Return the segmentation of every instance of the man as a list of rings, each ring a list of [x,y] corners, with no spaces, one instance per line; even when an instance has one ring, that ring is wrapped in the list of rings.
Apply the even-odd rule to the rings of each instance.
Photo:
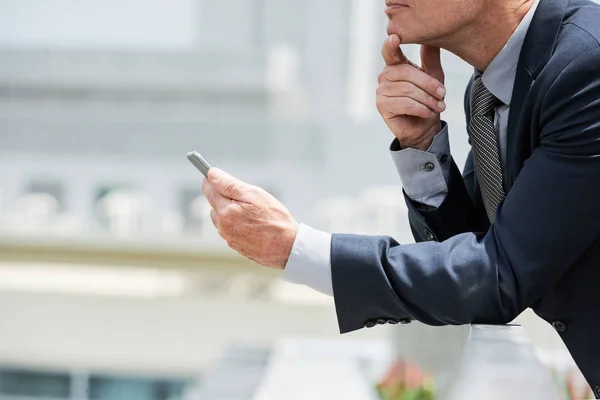
[[[588,0],[387,0],[390,36],[382,48],[387,65],[379,77],[377,107],[395,137],[391,151],[403,184],[416,244],[401,245],[389,237],[331,235],[297,223],[284,206],[261,189],[246,184],[215,168],[204,183],[204,192],[214,209],[210,217],[231,248],[265,266],[284,269],[284,278],[334,296],[341,333],[385,323],[407,323],[414,319],[432,325],[483,323],[507,324],[529,306],[558,331],[596,394],[600,399],[600,296],[596,291],[600,284],[600,6]],[[443,78],[439,48],[448,49],[476,68],[464,98],[471,150],[462,175],[449,154],[447,125],[440,121],[439,113],[445,108]],[[409,62],[398,47],[402,43],[421,43],[421,68]]]

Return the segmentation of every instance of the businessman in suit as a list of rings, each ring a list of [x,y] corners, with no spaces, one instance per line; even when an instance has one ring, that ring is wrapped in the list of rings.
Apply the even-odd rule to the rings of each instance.
[[[412,230],[418,243],[402,245],[389,237],[328,234],[297,223],[284,206],[261,189],[245,183],[215,168],[202,186],[213,208],[211,216],[216,227],[232,248],[264,266],[284,269],[284,278],[334,296],[341,333],[382,324],[402,324],[417,320],[429,325],[507,324],[529,306],[558,331],[595,393],[600,398],[600,191],[600,6],[587,0],[386,0],[390,36],[382,48],[387,65],[379,77],[377,106],[395,138],[390,149],[404,188]],[[450,155],[447,126],[440,118],[446,92],[438,48],[453,52],[476,69],[465,93],[465,107],[471,150],[462,174]],[[402,43],[421,43],[421,68],[407,60],[398,46]]]

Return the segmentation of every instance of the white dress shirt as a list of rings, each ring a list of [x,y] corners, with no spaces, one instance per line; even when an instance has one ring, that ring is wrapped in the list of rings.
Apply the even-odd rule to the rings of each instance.
[[[396,140],[392,145],[391,154],[407,196],[418,202],[435,207],[440,206],[444,200],[448,190],[447,182],[450,169],[450,150],[447,124],[443,123],[442,130],[437,134],[427,152],[413,149],[394,150],[398,145]],[[540,0],[536,0],[513,34],[503,48],[492,61],[483,74],[482,79],[486,88],[502,102],[495,110],[495,123],[499,141],[501,164],[506,166],[507,128],[510,105],[518,61],[525,37]],[[282,276],[284,280],[294,283],[306,285],[322,293],[333,296],[333,289],[331,271],[331,234],[314,229],[301,223],[289,259]],[[423,168],[427,163],[432,163],[434,168]],[[474,74],[481,74],[478,70]]]

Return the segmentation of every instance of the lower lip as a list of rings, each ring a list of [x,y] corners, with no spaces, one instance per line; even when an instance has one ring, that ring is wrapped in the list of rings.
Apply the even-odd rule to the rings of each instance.
[[[403,10],[408,8],[408,6],[400,5],[395,5],[387,7],[386,6],[385,13],[387,14],[391,14],[398,11]]]

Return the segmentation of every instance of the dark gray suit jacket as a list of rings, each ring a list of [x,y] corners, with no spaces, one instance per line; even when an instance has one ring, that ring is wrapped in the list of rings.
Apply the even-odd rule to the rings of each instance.
[[[437,209],[407,199],[410,223],[416,240],[421,243],[401,245],[391,238],[344,235],[333,235],[331,252],[333,288],[340,329],[345,332],[384,323],[405,323],[416,320],[432,325],[483,323],[490,324],[508,323],[529,306],[558,331],[599,399],[600,396],[600,6],[588,0],[541,0],[526,37],[518,65],[508,124],[507,166],[503,171],[508,194],[491,227],[487,219],[470,153],[463,173],[453,164],[446,200]],[[469,120],[468,88],[464,106]]]

